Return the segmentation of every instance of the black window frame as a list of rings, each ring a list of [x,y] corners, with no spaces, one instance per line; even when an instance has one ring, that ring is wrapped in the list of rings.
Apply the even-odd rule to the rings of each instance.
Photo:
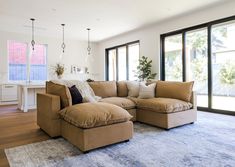
[[[186,80],[186,56],[185,52],[186,44],[185,38],[186,40],[186,33],[190,31],[197,30],[204,28],[208,29],[207,30],[207,45],[208,65],[208,107],[197,107],[198,110],[224,114],[231,115],[235,115],[235,111],[230,111],[217,109],[213,109],[212,106],[213,87],[212,82],[212,58],[211,53],[212,55],[211,38],[211,34],[212,26],[219,24],[224,23],[231,21],[235,21],[235,15],[232,16],[216,20],[189,27],[166,33],[160,35],[160,79],[164,81],[165,79],[165,38],[168,37],[181,34],[182,36],[182,62],[183,62],[182,66],[183,80],[181,81],[185,82]]]
[[[140,46],[140,42],[140,40],[136,40],[136,41],[129,42],[124,44],[119,45],[108,48],[105,49],[105,80],[108,81],[109,79],[109,51],[111,50],[115,50],[116,52],[116,80],[117,82],[119,80],[118,75],[119,77],[118,66],[118,48],[125,47],[126,47],[126,80],[129,80],[129,53],[128,48],[129,50],[129,45],[138,44],[139,44],[139,46]],[[139,51],[141,48],[139,47]],[[139,52],[141,51],[138,52],[141,53]]]

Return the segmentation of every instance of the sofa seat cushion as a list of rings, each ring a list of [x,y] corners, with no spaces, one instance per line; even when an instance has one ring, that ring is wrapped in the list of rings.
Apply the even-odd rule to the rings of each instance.
[[[116,105],[123,108],[127,110],[136,108],[136,104],[131,100],[127,98],[117,97],[112,97],[108,98],[104,98],[99,101],[102,102]]]
[[[121,107],[111,104],[99,102],[96,103],[82,103],[67,107],[60,111],[60,114],[63,119],[68,122],[80,128],[92,128],[100,126],[110,125],[111,124],[124,122],[129,121],[132,117],[126,110],[121,108]]]
[[[153,98],[149,99],[135,99],[135,101],[137,104],[137,109],[142,109],[151,111],[161,113],[170,113],[184,111],[189,109],[193,106],[192,105],[191,103],[176,99],[166,98]]]

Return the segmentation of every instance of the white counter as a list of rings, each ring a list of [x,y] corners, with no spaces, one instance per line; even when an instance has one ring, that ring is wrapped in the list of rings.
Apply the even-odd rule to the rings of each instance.
[[[41,83],[20,83],[22,84],[18,84],[18,107],[19,109],[25,111],[23,112],[28,112],[29,109],[36,109],[36,104],[37,98],[36,100],[37,93],[45,93],[45,84]]]
[[[17,104],[18,103],[17,94],[17,86],[16,84],[8,83],[0,83],[0,105],[1,105]]]

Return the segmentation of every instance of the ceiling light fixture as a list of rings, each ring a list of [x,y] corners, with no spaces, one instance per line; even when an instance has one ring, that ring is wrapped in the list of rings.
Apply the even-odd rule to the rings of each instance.
[[[32,50],[34,51],[35,42],[34,37],[34,23],[35,19],[33,18],[29,19],[32,21],[32,41],[31,39]]]
[[[87,28],[88,34],[88,42],[87,53],[89,57],[91,55],[91,51],[90,40],[90,28]]]
[[[65,52],[65,48],[66,46],[64,40],[64,30],[65,24],[61,24],[63,33],[62,38],[62,45],[61,46],[63,54]]]

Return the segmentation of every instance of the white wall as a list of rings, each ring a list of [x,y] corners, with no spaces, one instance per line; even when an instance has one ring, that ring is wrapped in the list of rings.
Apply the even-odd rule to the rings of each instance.
[[[62,60],[62,62],[65,66],[66,69],[65,74],[66,78],[64,79],[85,79],[85,77],[91,77],[89,76],[70,74],[70,69],[73,64],[83,67],[84,66],[88,66],[87,62],[85,61],[85,57],[87,54],[87,42],[85,41],[71,40],[67,39],[69,40],[65,40],[66,46],[65,51],[65,55]],[[8,65],[7,44],[7,40],[14,40],[22,42],[26,42],[30,43],[31,39],[30,35],[21,34],[17,33],[3,32],[0,31],[0,83],[3,82],[7,82],[8,80]],[[59,62],[59,55],[60,57],[62,51],[61,48],[61,38],[50,38],[46,37],[36,36],[35,39],[36,43],[43,44],[47,44],[48,46],[48,72],[49,76],[48,80],[49,79],[57,78],[56,77],[52,72],[52,70],[51,66],[52,66]],[[95,53],[96,51],[96,44],[92,42],[92,52]],[[95,71],[93,68],[90,70]],[[88,65],[91,67],[93,66]]]
[[[99,65],[99,73],[101,74],[99,78],[101,80],[105,80],[105,48],[107,48],[118,45],[130,42],[137,40],[140,40],[140,56],[147,56],[153,60],[153,71],[158,73],[158,79],[160,72],[159,68],[160,64],[159,58],[160,60],[160,34],[166,33],[172,31],[188,27],[214,20],[235,15],[235,1],[233,1],[209,8],[196,12],[190,14],[186,14],[183,16],[178,17],[144,28],[131,32],[117,36],[107,40],[101,41],[103,42],[98,43],[98,50],[96,60],[96,64]]]

